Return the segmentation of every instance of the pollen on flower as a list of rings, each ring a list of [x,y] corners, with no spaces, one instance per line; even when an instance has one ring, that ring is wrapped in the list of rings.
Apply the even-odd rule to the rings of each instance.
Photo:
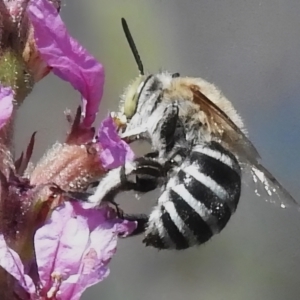
[[[92,247],[84,257],[83,260],[83,267],[82,274],[87,274],[91,273],[94,269],[96,264],[97,258],[97,253],[95,249],[93,248]]]
[[[58,272],[53,272],[51,275],[51,279],[53,283],[48,292],[47,293],[47,298],[51,299],[55,297],[58,293],[59,295],[59,289],[61,284],[63,280],[63,275]]]

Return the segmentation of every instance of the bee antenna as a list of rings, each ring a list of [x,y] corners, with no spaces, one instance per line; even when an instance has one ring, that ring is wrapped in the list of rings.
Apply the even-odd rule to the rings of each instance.
[[[138,69],[141,75],[144,75],[144,68],[139,54],[136,46],[133,39],[131,34],[127,23],[125,19],[123,18],[121,19],[122,23],[123,30],[125,34],[125,35],[131,50],[133,54],[138,67]]]

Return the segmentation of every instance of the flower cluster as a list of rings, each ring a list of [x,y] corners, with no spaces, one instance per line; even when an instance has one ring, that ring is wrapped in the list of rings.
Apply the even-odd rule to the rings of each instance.
[[[66,199],[65,190],[80,191],[86,188],[91,181],[113,168],[133,158],[133,153],[127,144],[119,138],[113,120],[109,117],[103,121],[98,131],[93,126],[103,92],[104,78],[104,69],[77,41],[70,36],[59,15],[60,0],[0,0],[0,299],[51,300],[78,299],[86,288],[99,282],[107,276],[109,271],[107,265],[115,252],[118,235],[125,236],[135,229],[136,223],[118,219],[115,210],[105,203],[99,208],[86,208],[80,203]],[[15,112],[37,83],[50,72],[70,83],[81,95],[81,105],[73,116],[69,111],[66,116],[70,126],[65,141],[55,143],[35,166],[30,161],[35,142],[35,134],[33,134],[25,152],[16,160],[13,156],[13,141]]]

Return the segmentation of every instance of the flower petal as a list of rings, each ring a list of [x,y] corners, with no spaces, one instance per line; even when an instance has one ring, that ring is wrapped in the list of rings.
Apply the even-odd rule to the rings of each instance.
[[[116,126],[112,118],[109,115],[101,124],[98,133],[98,140],[101,145],[103,149],[100,155],[100,159],[104,168],[108,169],[112,169],[117,167],[123,164],[127,161],[130,161],[134,159],[134,154],[128,144],[120,138],[117,132]]]
[[[43,59],[53,68],[53,72],[62,79],[71,83],[73,87],[81,93],[85,115],[83,122],[84,126],[89,127],[94,122],[100,101],[103,93],[104,77],[104,67],[96,61],[94,57],[89,54],[77,41],[70,36],[63,22],[54,6],[47,0],[37,0],[31,2],[28,8],[28,13],[34,28],[34,33],[36,42]]]
[[[71,300],[76,300],[80,298],[85,289],[105,279],[109,274],[109,270],[107,266],[116,251],[118,236],[125,232],[129,233],[136,228],[135,222],[130,222],[121,220],[115,218],[115,213],[111,208],[105,207],[98,209],[83,209],[79,203],[74,203],[73,206],[78,217],[85,219],[90,231],[89,242],[82,258],[81,264],[79,272],[79,277],[70,277],[62,287],[61,292],[68,291],[72,293],[67,296],[72,296]],[[73,289],[71,291],[70,286],[74,280],[78,280],[76,285],[73,285]]]
[[[50,290],[55,292],[59,291],[61,299],[78,300],[86,288],[99,282],[108,276],[109,272],[107,265],[116,249],[118,235],[131,232],[136,226],[134,222],[127,222],[117,219],[112,209],[104,207],[100,209],[84,209],[80,203],[74,202],[75,203],[66,202],[63,206],[53,211],[51,218],[48,223],[39,229],[35,236],[36,259],[41,282],[44,288],[43,291],[46,295]],[[59,285],[51,280],[55,277],[63,279]]]
[[[0,238],[0,266],[13,276],[24,289],[30,294],[36,293],[35,292],[35,286],[32,280],[29,276],[25,274],[24,267],[24,266],[19,256],[16,252],[9,248],[5,241],[4,237],[1,233]]]
[[[9,87],[4,87],[0,85],[0,128],[2,128],[6,123],[10,117],[12,113],[13,109],[13,98],[14,98],[12,89]]]
[[[69,203],[65,203],[64,205],[54,210],[49,221],[36,232],[34,240],[38,270],[41,282],[44,287],[49,287],[49,280],[53,272],[61,273],[65,278],[73,274],[77,274],[79,267],[82,255],[86,248],[88,241],[89,233],[88,229],[82,221],[75,216],[72,205]]]

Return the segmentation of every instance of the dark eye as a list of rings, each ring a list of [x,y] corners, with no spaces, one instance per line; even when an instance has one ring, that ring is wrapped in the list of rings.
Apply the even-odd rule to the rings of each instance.
[[[173,73],[172,76],[172,78],[175,78],[180,77],[180,73]]]

